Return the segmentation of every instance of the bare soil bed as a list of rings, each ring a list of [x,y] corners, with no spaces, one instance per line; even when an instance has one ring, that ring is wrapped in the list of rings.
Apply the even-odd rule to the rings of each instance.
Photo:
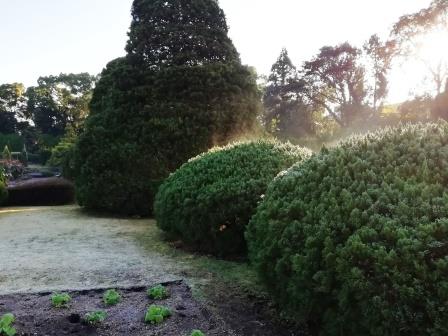
[[[91,290],[71,292],[72,300],[68,308],[55,308],[51,306],[51,293],[41,293],[26,295],[20,295],[16,294],[0,297],[0,315],[7,312],[14,311],[17,321],[15,325],[19,335],[46,335],[50,336],[71,335],[88,336],[99,335],[103,336],[128,335],[189,335],[193,329],[200,329],[208,335],[232,335],[225,325],[208,310],[193,299],[190,289],[184,282],[174,282],[166,285],[170,292],[170,296],[167,300],[157,301],[149,299],[146,294],[146,287],[140,287],[120,290],[123,299],[116,306],[106,307],[102,301],[103,290]],[[173,315],[159,325],[144,324],[144,317],[146,310],[152,304],[157,304],[169,307]],[[87,324],[83,321],[83,317],[87,312],[102,310],[108,314],[106,320],[95,327]]]

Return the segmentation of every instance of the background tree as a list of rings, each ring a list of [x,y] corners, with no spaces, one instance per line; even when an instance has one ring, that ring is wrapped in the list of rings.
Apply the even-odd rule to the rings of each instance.
[[[17,132],[19,124],[19,118],[24,118],[25,101],[24,92],[25,90],[23,84],[17,83],[10,84],[6,84],[0,85],[0,133],[9,134]]]
[[[39,130],[45,134],[50,134],[54,136],[62,136],[67,126],[71,127],[78,132],[89,112],[88,105],[91,98],[93,88],[95,84],[95,77],[85,73],[79,74],[61,74],[57,76],[40,77],[38,80],[38,86],[28,88],[26,94],[28,99],[27,108],[27,117],[31,119]]]
[[[264,123],[267,130],[281,138],[298,137],[312,133],[314,128],[312,118],[312,110],[304,103],[302,94],[304,82],[299,79],[297,70],[289,57],[286,49],[283,49],[279,57],[272,67],[265,90],[263,98],[264,106]]]
[[[215,0],[173,0],[161,1],[135,0],[132,9],[132,22],[126,49],[128,54],[109,63],[95,89],[91,104],[91,114],[87,120],[85,130],[80,137],[75,149],[76,179],[78,200],[86,207],[127,214],[148,215],[152,210],[153,197],[159,185],[168,174],[190,158],[215,145],[223,144],[256,126],[260,97],[253,72],[247,67],[241,65],[238,54],[227,35],[228,29],[223,12]]]
[[[378,35],[372,35],[370,39],[364,44],[364,50],[367,56],[367,60],[369,72],[369,76],[371,79],[372,86],[371,91],[371,104],[374,113],[377,117],[381,110],[382,110],[383,104],[388,92],[388,73],[391,69],[393,56],[395,52],[395,43],[390,41],[382,42]]]
[[[317,106],[322,106],[331,117],[342,127],[348,126],[357,117],[361,116],[364,110],[364,103],[367,93],[365,86],[365,69],[360,64],[359,58],[360,54],[360,50],[351,46],[348,42],[334,47],[323,47],[318,55],[312,60],[305,63],[303,71],[303,78],[306,83],[304,87],[304,92],[308,98]]]

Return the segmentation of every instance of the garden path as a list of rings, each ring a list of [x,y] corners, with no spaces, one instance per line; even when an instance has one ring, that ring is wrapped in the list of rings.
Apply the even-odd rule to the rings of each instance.
[[[136,237],[144,234],[150,226],[156,225],[152,219],[122,219],[88,215],[76,206],[53,207],[0,208],[0,295],[13,293],[61,290],[136,286],[168,281],[178,280],[179,265],[168,257],[140,246]]]

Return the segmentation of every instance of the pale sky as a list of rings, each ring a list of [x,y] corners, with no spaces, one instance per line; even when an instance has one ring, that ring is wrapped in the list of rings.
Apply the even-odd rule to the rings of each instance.
[[[21,82],[27,86],[34,85],[39,76],[66,73],[89,72],[96,75],[111,60],[124,54],[124,48],[127,38],[126,34],[131,21],[130,12],[132,0],[0,0],[0,83]],[[323,45],[333,45],[347,41],[360,47],[373,33],[387,34],[391,26],[401,15],[414,12],[429,5],[430,0],[230,0],[220,0],[220,5],[225,11],[230,29],[230,35],[241,55],[243,63],[256,67],[260,74],[268,74],[271,66],[278,56],[283,46],[287,48],[294,63],[298,66],[304,61],[309,60]],[[392,75],[389,101],[404,100],[415,83],[411,84],[405,70],[396,70]]]

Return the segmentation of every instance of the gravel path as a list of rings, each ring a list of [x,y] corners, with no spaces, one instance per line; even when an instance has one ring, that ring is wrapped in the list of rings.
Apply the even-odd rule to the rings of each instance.
[[[171,259],[160,254],[143,249],[136,241],[135,237],[144,234],[150,225],[155,225],[154,221],[146,219],[120,219],[93,217],[84,213],[76,206],[55,207],[0,208],[0,295],[24,292],[37,292],[54,290],[85,289],[108,287],[144,286],[145,284],[179,280],[179,266]]]

